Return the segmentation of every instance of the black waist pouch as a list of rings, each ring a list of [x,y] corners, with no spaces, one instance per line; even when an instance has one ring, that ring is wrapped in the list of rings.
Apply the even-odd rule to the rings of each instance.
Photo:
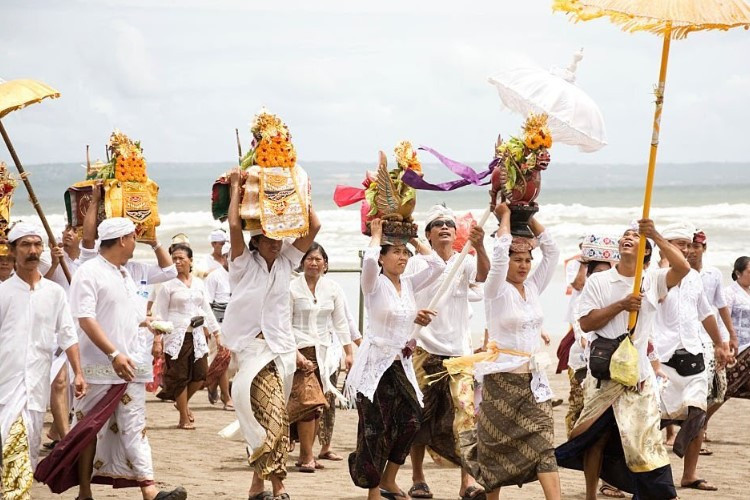
[[[611,359],[614,353],[617,349],[622,341],[629,335],[626,333],[614,339],[605,338],[597,336],[597,338],[591,342],[589,361],[589,371],[592,376],[600,381],[611,379],[610,368]]]
[[[675,369],[680,376],[691,376],[703,372],[705,369],[704,357],[702,353],[696,354],[692,354],[685,349],[680,349],[676,350],[672,357],[664,364]]]

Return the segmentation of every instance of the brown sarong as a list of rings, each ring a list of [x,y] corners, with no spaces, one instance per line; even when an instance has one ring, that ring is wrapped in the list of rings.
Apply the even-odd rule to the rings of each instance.
[[[328,404],[322,389],[320,374],[315,352],[315,347],[308,347],[300,349],[300,353],[314,364],[315,369],[310,372],[298,369],[294,375],[293,383],[287,407],[287,412],[290,424],[293,424],[299,421],[308,421],[313,420],[319,416],[322,411]]]
[[[188,384],[192,382],[199,382],[205,380],[208,367],[207,356],[204,356],[196,361],[193,340],[193,333],[189,331],[186,333],[179,353],[177,359],[171,359],[171,356],[165,354],[165,360],[166,370],[163,377],[163,388],[156,396],[163,400],[175,401],[178,395],[187,388]]]
[[[477,419],[477,439],[476,456],[468,462],[470,474],[489,492],[503,486],[518,485],[535,481],[539,473],[549,473],[558,471],[554,451],[554,427],[551,401],[537,403],[530,388],[531,374],[521,373],[494,373],[483,376],[482,398]]]
[[[274,362],[272,361],[263,368],[253,379],[250,392],[253,415],[258,422],[266,431],[266,437],[262,445],[256,449],[252,456],[248,457],[248,463],[262,479],[267,480],[273,475],[282,480],[286,477],[286,463],[288,455],[289,435],[289,427],[284,400],[283,385]]]
[[[566,426],[566,433],[569,438],[574,426],[579,417],[584,406],[584,395],[582,383],[586,375],[587,369],[583,368],[574,371],[569,367],[567,368],[570,382],[569,403],[568,411],[565,418]]]
[[[331,392],[325,395],[328,405],[322,412],[317,431],[317,436],[321,446],[325,446],[330,445],[335,422],[336,404],[336,396]],[[339,369],[331,375],[330,379],[332,387],[337,387]]]
[[[454,422],[455,412],[451,388],[451,376],[445,376],[434,380],[429,377],[445,371],[443,361],[450,358],[446,356],[440,356],[432,354],[418,347],[413,355],[413,363],[420,389],[423,393],[423,403],[422,418],[419,431],[415,437],[413,445],[425,445],[435,461],[446,462],[455,466],[461,465],[456,436],[454,432]]]
[[[736,398],[750,399],[750,348],[747,348],[739,354],[736,359],[736,363],[732,368],[726,367],[727,386],[725,399]]]

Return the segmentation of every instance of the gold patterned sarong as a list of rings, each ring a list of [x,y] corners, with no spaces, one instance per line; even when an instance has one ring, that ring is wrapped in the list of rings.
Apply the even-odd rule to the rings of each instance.
[[[660,428],[661,418],[657,395],[650,379],[645,380],[640,391],[628,388],[610,380],[601,380],[601,386],[597,389],[598,380],[589,375],[584,382],[584,406],[580,416],[570,435],[572,439],[586,431],[608,408],[612,407],[617,424],[626,462],[629,470],[636,473],[652,471],[670,464],[669,458],[663,442]]]
[[[250,392],[252,409],[255,418],[266,431],[265,441],[253,453],[248,459],[249,464],[254,468],[256,473],[263,479],[269,479],[272,474],[283,480],[286,476],[286,462],[288,454],[289,436],[289,426],[284,399],[282,381],[273,360],[263,368],[253,379]]]
[[[2,444],[2,493],[1,497],[6,500],[26,500],[31,499],[30,493],[33,481],[33,475],[29,445],[29,438],[27,429],[21,414],[11,426],[8,437]]]

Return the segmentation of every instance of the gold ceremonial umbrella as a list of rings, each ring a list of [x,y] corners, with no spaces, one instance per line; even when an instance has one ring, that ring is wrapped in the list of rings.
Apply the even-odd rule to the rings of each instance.
[[[744,0],[553,0],[552,10],[568,13],[574,21],[585,21],[602,17],[607,17],[626,32],[647,31],[664,37],[658,85],[655,90],[656,99],[649,162],[643,209],[643,219],[648,218],[649,214],[658,145],[668,59],[671,39],[683,39],[692,31],[715,30],[725,30],[741,26],[747,30],[750,26],[750,4]],[[646,238],[640,238],[637,266],[633,294],[639,293],[642,274],[642,263],[645,252]],[[629,329],[635,325],[636,313],[631,313],[629,319]]]
[[[31,201],[38,214],[46,232],[51,246],[56,246],[57,242],[48,223],[26,173],[3,125],[1,119],[10,113],[41,101],[46,98],[56,98],[61,95],[58,91],[41,82],[28,79],[21,79],[17,80],[7,81],[0,80],[0,132],[11,155],[27,190]],[[71,276],[65,261],[61,260],[60,265],[69,283]]]

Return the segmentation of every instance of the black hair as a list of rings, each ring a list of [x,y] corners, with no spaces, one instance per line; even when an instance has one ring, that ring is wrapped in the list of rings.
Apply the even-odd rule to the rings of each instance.
[[[306,251],[301,259],[297,272],[301,272],[303,269],[303,264],[306,258],[313,252],[318,251],[322,256],[326,266],[326,268],[324,271],[324,275],[327,271],[329,261],[328,256],[325,250],[321,245],[316,242],[313,242],[309,249]]]
[[[586,276],[588,277],[595,273],[594,272],[595,268],[600,264],[610,264],[610,268],[611,267],[611,263],[607,261],[591,261],[587,263],[587,269]]]
[[[731,277],[736,282],[741,273],[745,271],[750,263],[750,257],[746,256],[741,256],[735,261]]]
[[[252,252],[256,252],[259,250],[256,244],[256,243],[260,238],[261,235],[254,235],[256,236],[252,236],[248,242],[247,247],[248,245],[248,250]]]
[[[645,266],[649,264],[650,263],[653,252],[653,248],[650,241],[646,238],[646,245],[645,249],[648,251],[644,253],[643,265]]]
[[[100,248],[110,248],[116,245],[119,239],[121,238],[111,238],[113,239],[101,240],[100,243]]]
[[[193,259],[193,252],[190,246],[186,245],[179,243],[181,244],[175,244],[170,246],[170,256],[174,254],[173,253],[177,251],[181,251],[185,252],[189,259]]]

